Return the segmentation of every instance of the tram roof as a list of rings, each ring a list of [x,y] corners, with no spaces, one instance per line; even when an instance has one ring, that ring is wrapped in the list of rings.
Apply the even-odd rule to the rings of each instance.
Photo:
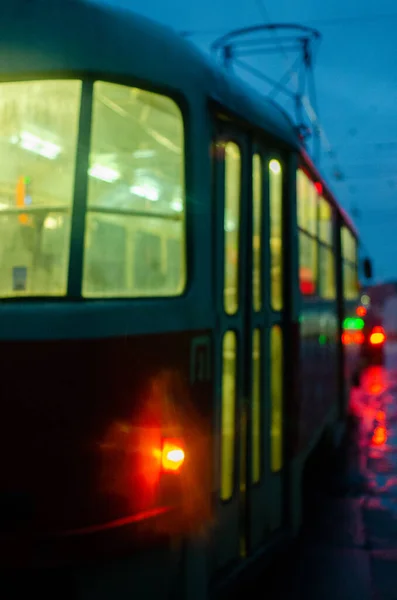
[[[154,86],[165,90],[183,92],[191,97],[199,90],[241,118],[261,128],[275,138],[292,148],[301,150],[299,139],[293,124],[285,112],[274,103],[237,79],[229,77],[208,60],[194,45],[170,29],[128,10],[99,4],[94,1],[72,0],[13,0],[0,5],[0,77],[4,80],[57,75],[64,76],[87,73],[108,78],[129,78],[135,82]],[[343,214],[347,222],[352,226],[348,218]]]

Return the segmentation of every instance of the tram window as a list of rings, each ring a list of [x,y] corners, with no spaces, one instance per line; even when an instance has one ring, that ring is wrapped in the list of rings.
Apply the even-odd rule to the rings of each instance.
[[[255,154],[253,157],[252,171],[253,187],[253,270],[253,307],[256,312],[260,311],[261,307],[261,248],[261,230],[262,202],[262,162],[259,154]]]
[[[233,142],[227,142],[225,146],[225,201],[224,224],[225,237],[224,258],[224,309],[227,314],[232,315],[237,312],[239,303],[238,290],[239,276],[239,243],[240,209],[241,183],[241,155],[239,147]]]
[[[322,298],[331,300],[336,298],[335,264],[335,257],[332,249],[321,244],[319,246],[319,293]]]
[[[357,259],[357,243],[355,238],[351,231],[346,227],[342,225],[341,234],[342,254],[343,258],[348,260],[351,262],[356,263]]]
[[[332,236],[332,210],[331,206],[328,201],[321,196],[319,206],[319,239],[323,242],[332,245],[333,241]]]
[[[317,192],[313,183],[305,173],[300,168],[297,173],[297,200],[298,222],[299,227],[312,234],[316,236],[317,230]]]
[[[236,397],[237,385],[236,386],[237,370],[237,344],[236,333],[233,331],[227,331],[224,336],[223,341],[223,363],[222,386],[221,430],[221,485],[220,496],[223,501],[229,500],[233,496],[234,482],[235,442]]]
[[[317,256],[317,240],[301,231],[299,234],[299,270],[300,290],[303,295],[312,295],[316,293]]]
[[[283,453],[282,449],[283,441],[283,344],[282,331],[280,326],[273,326],[271,333],[271,428],[271,438],[270,442],[271,460],[271,471],[276,472],[282,468],[283,460]]]
[[[282,263],[283,259],[282,252],[282,185],[283,181],[282,166],[278,160],[272,159],[269,163],[269,185],[270,207],[270,239],[271,261],[271,305],[274,310],[278,311],[282,309],[283,305],[283,278]]]
[[[83,292],[84,297],[147,297],[174,296],[183,293],[186,280],[184,155],[184,133],[182,116],[175,102],[169,98],[139,89],[116,84],[98,81],[94,85],[93,109],[84,261]]]
[[[2,135],[0,145],[1,170],[0,175],[0,297],[31,296],[61,296],[66,294],[70,244],[70,232],[81,86],[81,81],[63,80],[44,80],[46,81],[6,82],[0,83],[0,116]]]
[[[253,483],[259,482],[261,474],[261,393],[261,335],[259,329],[255,329],[253,333],[252,348],[252,429],[252,479]]]
[[[343,279],[344,295],[345,299],[352,300],[356,299],[359,294],[359,290],[357,273],[357,269],[356,265],[344,261],[343,266]]]

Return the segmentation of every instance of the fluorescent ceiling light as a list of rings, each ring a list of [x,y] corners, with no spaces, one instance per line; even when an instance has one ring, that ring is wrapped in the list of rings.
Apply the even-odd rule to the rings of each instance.
[[[275,174],[279,174],[281,171],[281,166],[278,160],[272,159],[269,164],[269,167],[271,171]]]
[[[141,149],[143,150],[138,150],[133,153],[133,157],[136,158],[149,158],[154,157],[156,153],[155,152],[154,150],[146,149]]]
[[[97,164],[94,164],[89,170],[88,172],[91,177],[110,183],[114,182],[120,178],[120,174],[117,170]]]
[[[155,188],[151,186],[147,185],[135,185],[130,188],[130,192],[136,195],[151,201],[157,201],[159,198],[159,191]]]
[[[176,212],[182,212],[183,208],[183,204],[182,200],[177,198],[178,199],[174,199],[171,204],[171,208]]]
[[[52,160],[58,157],[61,152],[61,147],[51,142],[44,140],[37,136],[27,131],[23,131],[17,136],[13,136],[10,141],[14,144],[18,145],[24,149],[44,157]]]

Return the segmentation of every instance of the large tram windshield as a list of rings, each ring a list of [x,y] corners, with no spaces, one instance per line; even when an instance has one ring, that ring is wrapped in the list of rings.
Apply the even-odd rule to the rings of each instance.
[[[85,224],[82,294],[87,297],[131,297],[176,295],[182,292],[185,284],[184,185],[184,141],[182,116],[175,102],[166,97],[131,87],[96,81],[94,88],[89,161],[87,209]],[[66,296],[70,251],[73,238],[71,227],[74,197],[76,160],[81,93],[81,81],[55,81],[1,83],[0,112],[2,123],[0,185],[0,296]]]

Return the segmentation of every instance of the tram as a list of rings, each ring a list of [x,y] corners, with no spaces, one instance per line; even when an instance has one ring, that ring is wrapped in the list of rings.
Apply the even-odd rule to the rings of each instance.
[[[208,594],[225,576],[297,533],[301,517],[302,472],[319,440],[339,430],[345,419],[345,349],[341,341],[343,318],[357,304],[358,233],[302,147],[295,128],[281,109],[216,68],[180,35],[128,11],[78,1],[16,0],[3,4],[0,13],[0,123],[0,336],[1,388],[0,568],[85,569],[85,585],[98,586],[97,598],[110,598],[109,589],[144,589],[144,597]]]

